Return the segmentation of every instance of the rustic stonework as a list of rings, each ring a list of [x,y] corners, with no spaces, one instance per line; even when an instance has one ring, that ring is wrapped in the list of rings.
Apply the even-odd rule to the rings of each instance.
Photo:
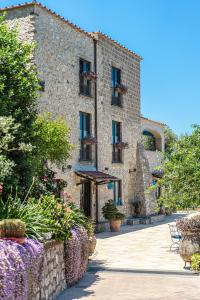
[[[36,286],[33,284],[32,288],[29,286],[29,300],[53,300],[61,292],[67,287],[65,277],[64,249],[64,243],[62,242],[51,241],[44,244],[44,258],[43,269],[39,271],[41,271],[41,281],[39,286]],[[33,277],[30,282],[34,283],[34,279]]]
[[[140,196],[144,204],[144,214],[152,212],[155,205],[147,202],[152,202],[151,197],[144,196],[145,187],[152,179],[148,165],[138,152],[138,144],[141,138],[140,97],[140,57],[121,46],[101,33],[89,34],[84,32],[41,6],[36,4],[9,9],[7,17],[8,23],[11,28],[17,25],[20,38],[28,42],[36,41],[35,60],[41,80],[45,81],[45,91],[39,93],[39,112],[51,112],[53,116],[62,115],[67,121],[71,129],[70,140],[76,147],[67,164],[73,167],[63,170],[58,170],[58,176],[68,181],[67,190],[78,205],[80,204],[80,185],[76,185],[81,179],[75,174],[75,170],[95,170],[95,152],[93,148],[93,161],[89,163],[79,162],[79,111],[90,113],[92,117],[92,134],[95,135],[94,121],[95,113],[94,83],[92,87],[92,98],[79,95],[79,59],[82,58],[90,62],[92,70],[94,70],[94,39],[97,44],[97,107],[98,117],[97,121],[98,135],[98,170],[115,176],[122,180],[122,195],[123,205],[118,208],[128,216],[132,213],[131,203]],[[112,120],[121,122],[123,141],[128,143],[129,147],[123,151],[123,163],[112,163]],[[111,105],[111,66],[121,69],[121,81],[128,89],[127,93],[123,95],[123,108]],[[101,212],[102,207],[107,200],[113,197],[113,191],[104,186],[99,187],[98,212],[99,221],[104,221]],[[91,210],[93,219],[95,219],[96,206],[95,195],[95,187],[92,183],[92,205]]]

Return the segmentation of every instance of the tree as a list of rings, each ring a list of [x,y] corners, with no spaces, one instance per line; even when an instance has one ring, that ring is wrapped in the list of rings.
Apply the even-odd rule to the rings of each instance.
[[[15,136],[12,143],[12,148],[17,148],[19,143],[32,144],[34,139],[33,132],[33,125],[37,117],[36,104],[38,85],[37,71],[33,63],[31,62],[34,45],[23,43],[18,40],[16,31],[8,29],[3,17],[0,17],[0,103],[1,101],[0,110],[0,116],[8,117],[12,116],[14,122],[20,125],[14,134]],[[25,184],[30,176],[30,169],[31,169],[29,157],[30,157],[29,152],[19,151],[12,151],[7,154],[7,159],[15,164],[14,171],[9,177],[6,177],[6,185],[13,183],[22,185]]]
[[[194,124],[192,134],[189,135],[187,134],[183,136],[174,144],[173,149],[171,153],[166,159],[163,166],[164,172],[164,177],[160,180],[160,184],[164,187],[162,196],[160,199],[162,203],[166,206],[173,208],[183,209],[191,207],[196,207],[200,205],[200,126]]]
[[[165,151],[166,155],[169,155],[171,153],[173,149],[173,145],[175,144],[178,139],[177,135],[175,134],[169,126],[165,125],[164,130],[165,146]]]
[[[0,178],[4,185],[4,196],[6,197],[11,187],[15,188],[17,186],[21,193],[25,193],[31,184],[33,177],[41,177],[42,172],[46,172],[47,160],[54,164],[59,165],[67,160],[72,147],[68,140],[69,130],[65,120],[59,117],[52,119],[50,115],[38,116],[37,111],[38,107],[37,98],[37,92],[39,89],[39,82],[36,68],[33,62],[33,53],[34,45],[25,43],[18,40],[16,31],[9,30],[3,18],[0,16],[0,117],[5,124],[0,124],[0,165],[1,169]]]

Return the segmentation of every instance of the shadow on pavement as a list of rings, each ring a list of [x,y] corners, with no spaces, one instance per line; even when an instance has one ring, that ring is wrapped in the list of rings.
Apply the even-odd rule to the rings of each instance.
[[[131,225],[125,225],[121,227],[121,231],[119,232],[113,232],[107,231],[109,232],[103,232],[95,234],[98,240],[99,239],[103,239],[110,238],[121,235],[136,231],[143,230],[147,228],[151,228],[169,223],[173,222],[178,219],[182,218],[188,215],[188,213],[186,212],[183,212],[179,213],[175,213],[169,216],[165,216],[167,217],[162,221],[151,224],[147,224]]]
[[[58,300],[69,300],[80,299],[88,296],[94,294],[94,291],[90,290],[85,290],[87,289],[91,286],[97,283],[100,279],[99,275],[95,272],[89,273],[87,272],[82,280],[80,280],[77,284],[72,287],[65,290],[55,299]]]

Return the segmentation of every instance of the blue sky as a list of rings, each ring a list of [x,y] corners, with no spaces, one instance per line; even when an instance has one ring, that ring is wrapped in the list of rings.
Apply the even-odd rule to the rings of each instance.
[[[59,0],[55,1],[49,0],[41,0],[40,2],[88,31],[102,31],[143,57],[141,72],[141,88],[142,114],[146,117],[154,119],[167,124],[178,134],[191,131],[191,124],[199,124],[200,100],[200,0],[194,0],[95,0]],[[0,7],[7,6],[26,2],[18,0],[0,0]]]

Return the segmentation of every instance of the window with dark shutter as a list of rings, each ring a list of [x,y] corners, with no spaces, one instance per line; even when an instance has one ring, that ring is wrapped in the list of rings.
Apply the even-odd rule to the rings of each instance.
[[[91,115],[87,113],[83,112],[81,112],[79,113],[80,117],[80,143],[81,141],[80,150],[80,160],[91,160],[92,158],[92,149],[90,144],[88,144],[84,143],[84,138],[90,137],[91,135]]]
[[[112,161],[115,162],[122,162],[122,149],[117,147],[117,143],[120,143],[122,140],[121,123],[116,121],[112,121],[112,142],[113,146]]]
[[[111,104],[113,105],[120,106],[121,108],[122,104],[122,96],[120,92],[117,87],[121,84],[121,70],[114,67],[112,67],[112,100]]]
[[[88,96],[91,96],[91,81],[88,75],[90,75],[89,74],[91,70],[91,63],[85,60],[80,59],[80,94]]]
[[[115,205],[122,205],[122,184],[121,180],[116,181],[114,182],[113,191],[113,198]]]

